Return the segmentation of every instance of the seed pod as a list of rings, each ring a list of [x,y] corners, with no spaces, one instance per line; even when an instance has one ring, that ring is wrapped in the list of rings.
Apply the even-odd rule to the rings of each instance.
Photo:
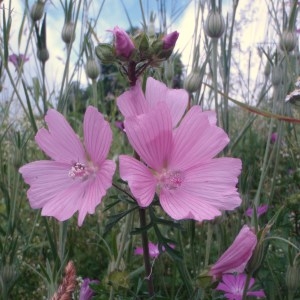
[[[100,68],[98,63],[95,59],[91,58],[89,58],[86,63],[85,70],[88,77],[93,80],[97,78],[99,76],[100,72]]]
[[[32,21],[35,22],[41,19],[44,13],[44,10],[45,2],[41,0],[39,0],[35,3],[34,3],[31,9],[30,14]]]
[[[61,35],[63,41],[67,44],[68,44],[72,43],[75,39],[75,24],[73,22],[69,22],[64,24]]]
[[[219,12],[215,10],[211,10],[208,15],[205,23],[204,28],[206,35],[210,37],[211,38],[220,38],[224,32],[225,28],[225,22],[223,17]]]
[[[281,50],[285,51],[290,52],[296,47],[297,43],[298,42],[296,33],[293,31],[287,30],[283,32],[280,41],[280,46]]]

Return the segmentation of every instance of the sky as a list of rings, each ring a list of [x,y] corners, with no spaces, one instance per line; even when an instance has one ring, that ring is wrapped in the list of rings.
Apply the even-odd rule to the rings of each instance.
[[[140,4],[140,0],[106,0],[100,13],[99,13],[102,2],[99,0],[91,0],[89,6],[84,7],[85,13],[80,17],[78,29],[87,19],[92,24],[98,14],[99,18],[94,30],[100,42],[106,42],[111,40],[112,35],[108,30],[117,25],[122,28],[127,29],[131,26],[128,17],[131,21],[133,26],[141,26],[143,21]],[[237,34],[235,39],[236,47],[240,49],[238,53],[234,58],[237,64],[243,69],[247,69],[247,63],[249,54],[251,51],[253,61],[260,60],[257,51],[257,45],[265,42],[267,19],[267,8],[266,1],[260,0],[241,0],[239,4],[237,14],[237,22],[241,22],[244,18],[250,19]],[[50,54],[50,58],[46,65],[46,72],[48,80],[48,86],[49,90],[57,90],[60,86],[66,58],[66,48],[61,39],[61,31],[64,21],[64,16],[61,5],[59,0],[47,1],[46,9],[47,15],[47,44]],[[189,73],[191,62],[191,53],[193,37],[195,30],[195,3],[199,1],[191,0],[166,0],[166,15],[167,31],[170,32],[176,30],[180,33],[175,50],[182,54],[182,60]],[[29,22],[25,22],[24,30],[20,46],[18,42],[19,31],[24,9],[24,0],[13,0],[13,9],[12,14],[13,24],[10,37],[10,41],[11,53],[24,53],[26,46],[26,42],[29,31]],[[141,0],[144,10],[146,22],[149,22],[150,11],[158,12],[158,3],[161,1],[153,0]],[[36,63],[30,60],[24,67],[24,71],[28,80],[36,75]],[[232,0],[223,1],[223,16],[231,12]],[[74,49],[79,49],[81,40],[80,36],[80,32],[76,32],[76,37]],[[34,57],[35,45],[30,45],[28,52],[28,57]],[[252,64],[252,71],[254,75],[258,71],[259,65]],[[87,80],[84,74],[80,79],[83,85],[87,85]],[[159,30],[158,26],[159,22],[159,16],[157,16],[156,23],[156,29]],[[35,1],[29,0],[30,7]]]

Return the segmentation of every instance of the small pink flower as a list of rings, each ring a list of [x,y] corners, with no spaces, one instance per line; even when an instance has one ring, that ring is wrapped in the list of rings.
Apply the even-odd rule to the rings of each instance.
[[[92,284],[96,284],[100,282],[97,280],[92,280],[88,278],[85,278],[83,281],[83,282],[80,289],[79,300],[88,300],[92,299],[92,298],[95,294],[93,290],[91,289],[89,285]]]
[[[257,217],[259,217],[264,214],[268,211],[268,206],[267,204],[263,204],[263,205],[258,206],[256,210],[257,214]],[[245,213],[248,217],[252,217],[253,212],[253,208],[248,208]]]
[[[159,244],[155,244],[151,242],[148,243],[149,250],[149,254],[151,258],[156,258],[158,257],[160,253],[158,245]],[[143,255],[143,247],[137,247],[134,252],[135,255]],[[171,244],[170,247],[174,249],[175,247],[175,246]],[[162,247],[162,252],[166,251],[165,250],[165,247]]]
[[[123,132],[125,132],[124,122],[120,121],[115,121],[115,126],[120,130]]]
[[[15,54],[11,54],[13,55],[9,55],[8,60],[13,64],[16,69],[19,69],[25,62],[29,60],[29,57],[26,57],[26,56],[22,54],[17,55]]]
[[[271,135],[271,140],[270,138],[271,143],[275,143],[278,137],[278,136],[277,132],[273,132]]]
[[[31,186],[27,193],[31,207],[34,209],[42,208],[42,216],[52,216],[61,221],[67,220],[77,211],[79,211],[78,221],[78,225],[81,226],[87,213],[93,214],[97,205],[101,202],[102,197],[106,194],[106,190],[112,186],[112,179],[115,169],[115,162],[106,159],[112,142],[112,132],[108,123],[95,107],[89,106],[85,113],[83,126],[84,138],[84,146],[81,142],[79,138],[65,119],[60,113],[53,109],[48,110],[45,120],[48,126],[48,130],[44,128],[40,129],[35,138],[38,145],[52,160],[42,160],[29,163],[20,168],[19,172],[23,175],[24,181]]]
[[[127,59],[129,58],[135,49],[134,43],[133,42],[127,33],[123,30],[116,26],[112,31],[114,35],[115,40],[114,45],[115,43],[115,48],[117,56],[123,57]]]
[[[252,255],[254,249],[257,243],[257,238],[254,232],[245,224],[235,239],[230,247],[223,253],[219,259],[211,268],[209,272],[210,276],[215,276],[217,277],[224,273],[231,273],[236,272],[240,273],[244,271],[245,267]]]
[[[166,35],[162,38],[163,44],[163,49],[166,50],[173,49],[175,46],[177,40],[179,36],[179,33],[176,31],[175,31],[171,33]]]
[[[141,207],[146,207],[150,205],[156,192],[158,194],[161,206],[173,219],[194,219],[199,221],[210,220],[220,215],[222,210],[231,210],[240,205],[241,201],[236,188],[237,178],[241,169],[241,160],[233,158],[213,158],[227,145],[229,140],[227,134],[213,123],[215,119],[202,112],[199,106],[192,107],[187,113],[177,129],[173,130],[172,116],[166,102],[160,102],[148,113],[126,118],[124,122],[127,136],[131,144],[140,157],[142,162],[126,155],[120,155],[119,159],[120,165],[120,175],[123,180],[128,181],[129,186],[132,193]]]
[[[148,245],[149,249],[149,253],[150,257],[155,258],[157,258],[158,257],[160,253],[159,251],[158,244],[155,244],[151,242],[149,242]],[[134,252],[135,255],[143,255],[143,247],[137,247]]]
[[[158,81],[150,77],[148,77],[146,85],[146,91],[144,96],[140,81],[137,81],[136,85],[118,97],[117,101],[117,105],[119,109],[125,118],[136,116],[149,112],[156,107],[157,104],[162,101],[166,103],[170,110],[171,115],[172,119],[173,127],[175,127],[182,117],[185,111],[188,104],[188,93],[183,89],[169,89],[165,84]]]
[[[224,274],[222,278],[222,282],[219,283],[216,289],[216,290],[225,292],[224,297],[225,295],[226,299],[233,300],[242,300],[243,292],[245,287],[247,275],[245,274],[240,274],[236,275],[230,274]],[[251,277],[250,281],[246,295],[249,296],[260,298],[265,298],[265,294],[263,290],[253,291],[249,291],[255,283],[255,279]]]

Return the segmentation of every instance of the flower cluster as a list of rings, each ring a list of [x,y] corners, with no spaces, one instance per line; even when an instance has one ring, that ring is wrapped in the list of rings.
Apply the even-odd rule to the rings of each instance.
[[[120,177],[127,182],[139,206],[146,207],[152,203],[155,193],[159,196],[161,206],[169,216],[177,220],[181,219],[210,220],[220,215],[222,210],[232,210],[241,204],[241,200],[236,189],[237,180],[241,167],[241,160],[232,158],[214,158],[226,146],[229,140],[225,132],[216,125],[216,120],[214,112],[202,112],[199,106],[192,107],[182,119],[188,102],[188,94],[183,90],[172,90],[156,80],[148,78],[145,97],[139,83],[118,98],[118,107],[125,117],[124,125],[128,139],[140,158],[139,160],[127,155],[119,155]],[[82,225],[85,215],[93,213],[108,189],[112,184],[112,179],[115,169],[115,162],[106,159],[112,140],[112,132],[105,118],[94,107],[88,107],[85,114],[83,126],[84,136],[84,146],[63,116],[53,109],[49,110],[45,118],[49,129],[41,128],[35,138],[39,146],[52,160],[43,160],[30,163],[20,168],[25,181],[31,186],[27,193],[32,208],[42,208],[42,215],[55,217],[61,221],[68,219],[77,211],[79,212],[78,225]]]

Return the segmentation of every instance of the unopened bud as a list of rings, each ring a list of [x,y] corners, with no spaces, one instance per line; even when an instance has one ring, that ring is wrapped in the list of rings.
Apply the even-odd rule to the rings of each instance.
[[[281,83],[283,75],[282,77],[282,69],[278,66],[274,66],[276,67],[273,67],[272,71],[272,75],[271,79],[272,83],[273,86],[277,86]]]
[[[13,266],[9,265],[4,265],[1,271],[1,275],[4,286],[11,284],[15,281],[16,277],[16,272]]]
[[[208,15],[205,23],[204,28],[206,35],[210,37],[211,38],[220,38],[224,32],[225,28],[225,22],[223,17],[219,12],[215,10],[211,10]]]
[[[266,248],[264,239],[265,238],[261,237],[257,244],[247,265],[247,269],[250,274],[251,272],[251,274],[257,270],[258,270],[262,263],[265,255],[265,248]]]
[[[198,70],[193,70],[186,78],[184,82],[184,89],[190,93],[190,94],[197,91],[200,87],[201,83],[200,71]]]
[[[73,22],[69,22],[64,24],[61,35],[63,41],[67,44],[68,44],[72,43],[75,39],[75,24]]]
[[[121,58],[129,59],[131,55],[134,51],[135,50],[135,46],[129,35],[128,36],[127,32],[117,26],[112,30],[112,31],[114,35],[114,44],[117,57],[118,56]]]
[[[179,36],[179,32],[178,34],[177,30],[166,35],[162,38],[163,45],[163,49],[166,50],[173,50],[173,47],[174,49],[176,43]]]
[[[104,64],[108,64],[113,63],[116,59],[113,48],[110,44],[108,44],[102,43],[95,47],[95,52],[100,61]]]
[[[99,76],[100,72],[100,68],[98,63],[95,59],[91,58],[89,58],[86,63],[85,70],[88,77],[93,80],[97,78]]]
[[[271,72],[271,65],[269,61],[266,63],[266,65],[264,71],[265,78],[266,76],[268,78]]]
[[[41,19],[44,13],[44,11],[45,1],[39,0],[38,1],[34,3],[31,9],[30,14],[32,21],[35,22]]]
[[[49,50],[48,52],[47,48],[42,48],[44,49],[38,49],[37,52],[37,58],[43,63],[45,63],[49,58]]]
[[[288,266],[286,274],[286,279],[285,277],[287,287],[289,291],[294,291],[298,288],[300,287],[300,267],[296,264],[291,265]]]
[[[293,31],[287,30],[283,32],[280,41],[280,46],[281,50],[285,51],[290,52],[296,47],[297,43],[298,42],[296,33]]]

